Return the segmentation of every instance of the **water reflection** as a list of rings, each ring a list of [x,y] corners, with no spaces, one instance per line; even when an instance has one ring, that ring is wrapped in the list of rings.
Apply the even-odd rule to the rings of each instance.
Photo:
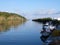
[[[23,22],[17,22],[11,23],[13,22],[8,22],[6,23],[0,24],[0,32],[4,32],[8,31],[11,27],[15,27],[14,28],[24,23],[25,22],[21,23]]]
[[[58,29],[56,27],[52,29],[51,30],[50,25],[43,25],[42,31],[39,33],[41,34],[40,38],[43,43],[45,43],[45,45],[60,45],[60,30],[56,30]],[[53,27],[53,26],[52,25],[52,27]]]

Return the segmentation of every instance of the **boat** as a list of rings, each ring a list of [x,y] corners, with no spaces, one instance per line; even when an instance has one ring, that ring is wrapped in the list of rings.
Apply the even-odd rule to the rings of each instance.
[[[42,28],[44,33],[44,31],[49,32],[50,32],[54,30],[55,28],[56,30],[56,26],[51,25],[53,24],[45,23],[47,24],[43,24],[43,28]]]
[[[50,25],[49,28],[51,31],[57,28],[55,27],[57,26]]]

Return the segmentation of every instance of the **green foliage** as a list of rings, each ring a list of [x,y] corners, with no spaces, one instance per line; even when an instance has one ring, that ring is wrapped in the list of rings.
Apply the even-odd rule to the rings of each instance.
[[[43,18],[37,19],[33,19],[33,21],[39,22],[45,24],[43,23],[50,22],[51,21],[53,25],[59,25],[60,23],[60,21],[56,19],[54,19],[47,17],[49,18]]]
[[[7,17],[12,16],[16,16],[26,19],[26,18],[18,14],[14,13],[2,12],[0,12],[0,16],[3,16],[7,18]]]
[[[33,21],[42,22],[40,23],[45,23],[53,20],[50,18],[42,18],[40,19],[33,19]]]
[[[56,19],[52,20],[52,22],[53,25],[58,25],[59,23],[60,22]]]
[[[60,30],[55,30],[52,32],[52,36],[60,36]]]
[[[25,22],[26,20],[27,19],[22,16],[18,14],[14,13],[2,12],[0,12],[0,32],[6,31],[12,26],[16,27],[17,26]],[[22,19],[23,19],[23,20],[22,21]]]

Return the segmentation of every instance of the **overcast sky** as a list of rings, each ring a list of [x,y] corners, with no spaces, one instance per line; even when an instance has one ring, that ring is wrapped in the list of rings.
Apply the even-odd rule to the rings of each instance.
[[[32,18],[45,17],[59,17],[60,15],[60,0],[0,0],[0,11],[4,11],[16,13],[21,14],[21,15],[31,19]]]

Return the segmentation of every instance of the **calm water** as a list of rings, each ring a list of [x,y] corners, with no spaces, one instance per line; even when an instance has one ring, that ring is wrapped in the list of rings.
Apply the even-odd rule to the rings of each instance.
[[[8,29],[6,30],[8,31],[1,31],[0,34],[0,45],[43,45],[43,43],[40,38],[41,35],[40,32],[42,29],[42,24],[36,22],[30,21],[28,21],[23,24],[15,27],[11,27]]]

